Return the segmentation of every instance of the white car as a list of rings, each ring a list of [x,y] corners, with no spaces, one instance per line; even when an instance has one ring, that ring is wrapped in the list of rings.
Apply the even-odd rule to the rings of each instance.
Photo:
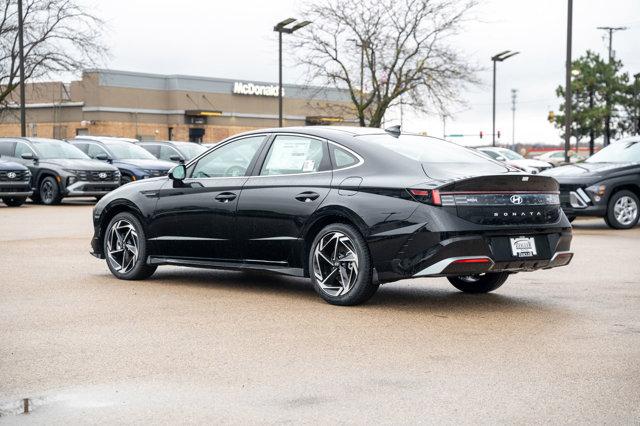
[[[482,147],[477,149],[495,160],[502,161],[508,164],[516,167],[528,173],[535,174],[553,167],[553,165],[548,162],[534,159],[526,159],[521,155],[509,149],[494,147]]]
[[[544,161],[553,164],[554,166],[564,164],[565,162],[565,154],[563,150],[556,150],[552,151],[548,151],[543,154],[533,157],[537,160]],[[575,155],[570,156],[570,163],[575,163],[584,159],[583,157]]]

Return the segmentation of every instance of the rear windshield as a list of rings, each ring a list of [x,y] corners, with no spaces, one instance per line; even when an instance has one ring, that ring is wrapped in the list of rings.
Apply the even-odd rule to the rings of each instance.
[[[401,135],[397,138],[390,135],[377,134],[364,136],[367,140],[382,145],[386,148],[412,159],[428,164],[433,163],[451,163],[496,164],[484,155],[483,155],[471,149],[449,142],[429,137],[410,135]],[[503,169],[504,168],[496,163],[497,168]]]

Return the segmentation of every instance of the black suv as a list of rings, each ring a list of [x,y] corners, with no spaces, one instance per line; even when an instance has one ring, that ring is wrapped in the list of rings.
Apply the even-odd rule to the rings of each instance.
[[[638,222],[640,214],[640,137],[634,137],[614,142],[583,162],[567,165],[546,171],[542,174],[553,176],[560,184],[562,208],[571,220],[577,216],[602,216],[610,227],[620,229],[628,229],[634,227]]]
[[[0,157],[0,197],[5,204],[10,207],[17,207],[23,204],[32,193],[30,182],[31,174],[28,168],[15,162],[7,161]]]
[[[18,162],[28,167],[32,175],[31,186],[35,189],[31,198],[36,202],[46,204],[57,204],[65,197],[85,197],[89,196],[100,198],[120,185],[120,173],[115,167],[92,159],[70,144],[60,140],[40,138],[0,138],[0,155],[10,157],[12,161]]]
[[[168,141],[145,141],[138,144],[157,158],[161,160],[183,163],[192,159],[199,155],[208,149],[208,147],[194,142]]]

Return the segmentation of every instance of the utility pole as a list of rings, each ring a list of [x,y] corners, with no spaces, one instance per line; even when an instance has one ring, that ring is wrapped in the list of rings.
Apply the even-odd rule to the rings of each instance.
[[[515,152],[516,145],[515,138],[515,123],[516,101],[518,89],[511,89],[512,111],[512,147]]]
[[[570,161],[569,155],[571,131],[572,111],[571,69],[572,65],[572,20],[573,0],[568,0],[567,30],[566,51],[565,78],[565,157],[565,162],[569,163]]]
[[[20,122],[21,136],[26,137],[26,128],[25,85],[24,56],[24,46],[23,33],[24,29],[22,0],[18,0],[18,27],[19,49],[19,80],[20,108]]]
[[[639,93],[640,73],[634,75],[634,101],[635,107],[634,128],[636,136],[640,134],[640,102]]]
[[[507,50],[494,55],[491,58],[493,65],[493,75],[492,98],[492,146],[496,146],[496,135],[495,124],[496,110],[495,106],[496,102],[496,63],[501,62],[515,55],[519,54],[519,52],[514,52]]]
[[[601,27],[597,27],[597,29],[603,30],[608,32],[608,57],[609,65],[613,65],[614,56],[612,47],[613,33],[617,31],[622,31],[627,29],[627,27],[612,27],[605,26]],[[607,88],[606,99],[605,98],[607,114],[605,117],[605,123],[604,146],[609,145],[610,141],[610,123],[611,119],[610,114],[610,97],[609,88]]]

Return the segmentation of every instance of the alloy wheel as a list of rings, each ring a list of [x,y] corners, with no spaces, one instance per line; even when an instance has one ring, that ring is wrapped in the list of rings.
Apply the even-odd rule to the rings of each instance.
[[[637,204],[634,199],[628,196],[621,196],[616,202],[614,206],[614,212],[616,220],[621,224],[625,226],[632,224],[636,219],[638,215],[638,208]]]
[[[54,197],[54,188],[52,183],[48,180],[46,180],[43,184],[41,190],[41,196],[42,200],[46,203],[49,203],[53,201]]]
[[[139,247],[138,235],[133,224],[126,220],[117,220],[111,227],[108,232],[106,246],[108,259],[114,269],[121,273],[126,274],[134,268],[138,259]]]
[[[353,243],[346,235],[340,232],[329,232],[318,241],[314,250],[313,261],[313,272],[318,284],[323,291],[331,296],[339,296],[347,294],[353,287],[358,278],[358,256]]]

